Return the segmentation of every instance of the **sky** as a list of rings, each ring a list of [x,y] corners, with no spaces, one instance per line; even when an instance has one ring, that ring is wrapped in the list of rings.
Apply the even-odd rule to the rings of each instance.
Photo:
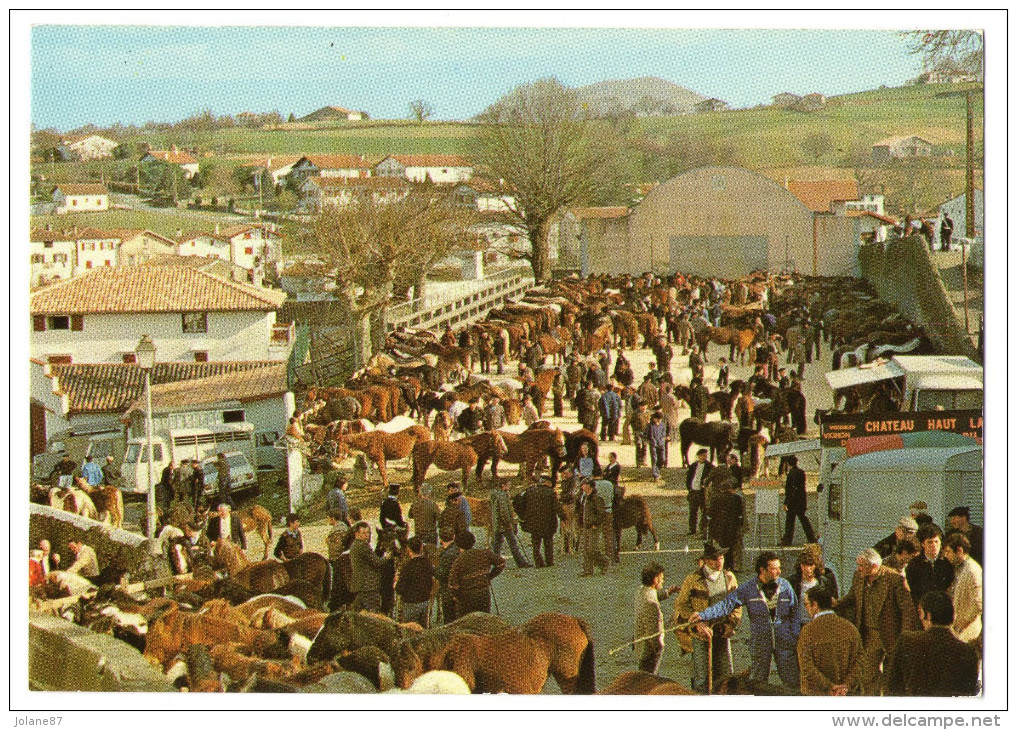
[[[839,94],[902,84],[922,71],[919,57],[908,54],[905,40],[890,30],[756,30],[582,28],[210,27],[62,25],[41,25],[31,28],[31,121],[38,127],[65,131],[87,124],[173,122],[208,108],[216,115],[274,111],[301,116],[328,104],[367,111],[374,118],[407,118],[409,101],[422,98],[432,104],[435,119],[468,119],[517,86],[552,75],[570,87],[606,80],[656,76],[740,108],[768,102],[779,92]]]

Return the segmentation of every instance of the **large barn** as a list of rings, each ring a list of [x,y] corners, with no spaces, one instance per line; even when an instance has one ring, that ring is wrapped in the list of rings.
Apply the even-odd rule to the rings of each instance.
[[[857,249],[860,237],[855,218],[824,212],[813,212],[799,198],[771,179],[746,169],[734,167],[709,167],[689,171],[657,186],[625,216],[596,221],[597,225],[586,225],[580,238],[581,257],[590,272],[639,274],[650,270],[664,274],[675,270],[709,276],[738,277],[755,270],[792,270],[815,275],[857,275]]]

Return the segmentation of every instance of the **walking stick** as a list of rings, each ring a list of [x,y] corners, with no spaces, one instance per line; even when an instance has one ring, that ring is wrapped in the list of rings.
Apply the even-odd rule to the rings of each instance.
[[[713,638],[711,635],[707,640],[707,668],[708,672],[707,677],[707,695],[713,695]]]
[[[693,622],[688,622],[671,626],[653,634],[634,639],[607,652],[612,656],[626,648],[633,648],[636,644],[659,637],[671,631],[683,630],[693,625]]]
[[[495,615],[500,615],[499,608],[497,602],[496,595],[493,589],[493,583],[489,583],[489,589],[495,611]]]

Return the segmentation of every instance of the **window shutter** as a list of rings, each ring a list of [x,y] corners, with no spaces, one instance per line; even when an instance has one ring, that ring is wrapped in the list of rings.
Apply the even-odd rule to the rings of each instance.
[[[83,331],[83,315],[72,315],[71,320],[71,331]]]
[[[46,327],[46,316],[33,316],[33,330],[37,332],[45,331]]]

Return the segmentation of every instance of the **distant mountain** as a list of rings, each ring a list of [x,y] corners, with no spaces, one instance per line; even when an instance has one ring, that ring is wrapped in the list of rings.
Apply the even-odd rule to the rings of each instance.
[[[580,99],[595,116],[607,116],[631,111],[638,116],[666,116],[693,113],[695,104],[709,98],[688,89],[658,77],[642,77],[642,78],[623,80],[609,80],[577,88],[576,92]]]

